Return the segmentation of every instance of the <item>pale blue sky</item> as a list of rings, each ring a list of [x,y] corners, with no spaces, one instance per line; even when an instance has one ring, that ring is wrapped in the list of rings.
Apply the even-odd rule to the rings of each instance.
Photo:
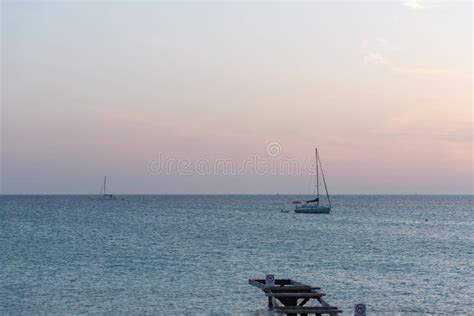
[[[470,2],[407,5],[402,2],[378,3],[321,3],[299,4],[206,3],[18,2],[2,2],[2,193],[96,193],[105,174],[109,175],[112,192],[122,193],[309,193],[308,175],[257,175],[251,172],[241,175],[152,175],[147,167],[159,153],[178,159],[214,161],[216,157],[232,159],[238,166],[253,156],[265,157],[268,142],[279,142],[282,150],[279,159],[303,159],[311,157],[315,145],[321,149],[330,187],[334,193],[472,193],[472,6]]]

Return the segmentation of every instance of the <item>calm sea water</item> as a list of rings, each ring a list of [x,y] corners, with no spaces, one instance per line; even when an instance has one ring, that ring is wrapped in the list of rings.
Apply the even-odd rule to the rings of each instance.
[[[275,196],[122,196],[115,200],[104,200],[96,196],[0,196],[0,314],[39,313],[148,313],[172,315],[214,314],[266,315],[266,299],[260,291],[247,283],[249,278],[263,277],[268,273],[322,287],[328,302],[345,310],[347,316],[352,313],[354,303],[367,303],[369,314],[474,314],[474,220],[472,196],[335,196],[331,215],[310,215],[280,212],[280,208],[291,208],[289,202],[299,197],[279,195]]]

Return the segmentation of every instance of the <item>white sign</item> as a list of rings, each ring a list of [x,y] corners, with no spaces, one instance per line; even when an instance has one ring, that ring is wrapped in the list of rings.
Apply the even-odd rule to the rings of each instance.
[[[275,279],[274,275],[270,274],[268,274],[267,276],[266,274],[265,281],[265,286],[267,287],[271,287],[275,286]]]
[[[354,316],[366,316],[366,308],[365,304],[355,304],[354,311]]]

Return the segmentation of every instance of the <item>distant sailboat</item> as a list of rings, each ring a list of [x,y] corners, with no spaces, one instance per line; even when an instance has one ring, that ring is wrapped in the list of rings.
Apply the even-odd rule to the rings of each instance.
[[[299,201],[293,202],[296,204],[295,211],[297,213],[325,214],[329,214],[331,209],[331,204],[329,194],[328,192],[325,178],[317,148],[315,149],[316,169],[316,196],[314,199],[306,201],[303,203]],[[328,205],[320,205],[319,173],[319,169],[321,169],[321,173],[325,191],[327,197]]]
[[[102,194],[105,199],[112,199],[116,198],[111,194],[108,194],[106,189],[106,185],[107,179],[106,181],[106,176],[104,176],[103,189],[102,187],[101,192]]]

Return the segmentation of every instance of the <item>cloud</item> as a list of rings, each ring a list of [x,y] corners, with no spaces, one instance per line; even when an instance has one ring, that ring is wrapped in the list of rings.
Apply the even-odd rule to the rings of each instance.
[[[412,9],[423,9],[424,7],[421,3],[421,1],[417,0],[402,0],[401,3],[405,6]]]
[[[372,40],[363,40],[361,44],[364,65],[374,65],[385,69],[393,73],[404,74],[412,74],[428,76],[447,76],[454,77],[471,78],[473,75],[466,73],[460,73],[449,69],[420,67],[407,66],[398,64],[386,57],[386,55],[397,51],[396,47],[392,43],[392,42],[383,37],[378,37]]]
[[[393,63],[386,58],[381,54],[377,52],[370,52],[364,56],[364,63],[370,65],[378,65],[384,67],[390,71],[395,73],[406,74],[416,74],[430,76],[460,76],[460,75],[452,71],[445,69],[430,68],[416,67],[408,67],[397,65]]]
[[[390,42],[387,40],[383,38],[377,38],[376,41],[377,45],[382,48],[389,48],[390,46]]]
[[[473,138],[472,131],[472,122],[461,116],[461,114],[452,114],[447,118],[444,108],[435,107],[430,105],[425,105],[412,108],[391,118],[386,122],[384,127],[373,133],[385,137],[414,138],[421,138],[426,140],[437,141],[469,145],[469,148]]]
[[[443,69],[424,68],[410,67],[403,67],[393,66],[392,64],[391,69],[393,72],[409,74],[416,74],[432,76],[457,76],[457,74],[451,71]]]
[[[401,0],[401,4],[406,7],[415,10],[426,9],[438,7],[442,4],[438,1],[436,4],[432,1],[426,0]],[[447,3],[442,3],[445,4]]]
[[[370,52],[372,53],[368,53],[365,57],[364,55],[364,61],[367,65],[368,64],[389,65],[388,61],[380,54],[376,52]]]

